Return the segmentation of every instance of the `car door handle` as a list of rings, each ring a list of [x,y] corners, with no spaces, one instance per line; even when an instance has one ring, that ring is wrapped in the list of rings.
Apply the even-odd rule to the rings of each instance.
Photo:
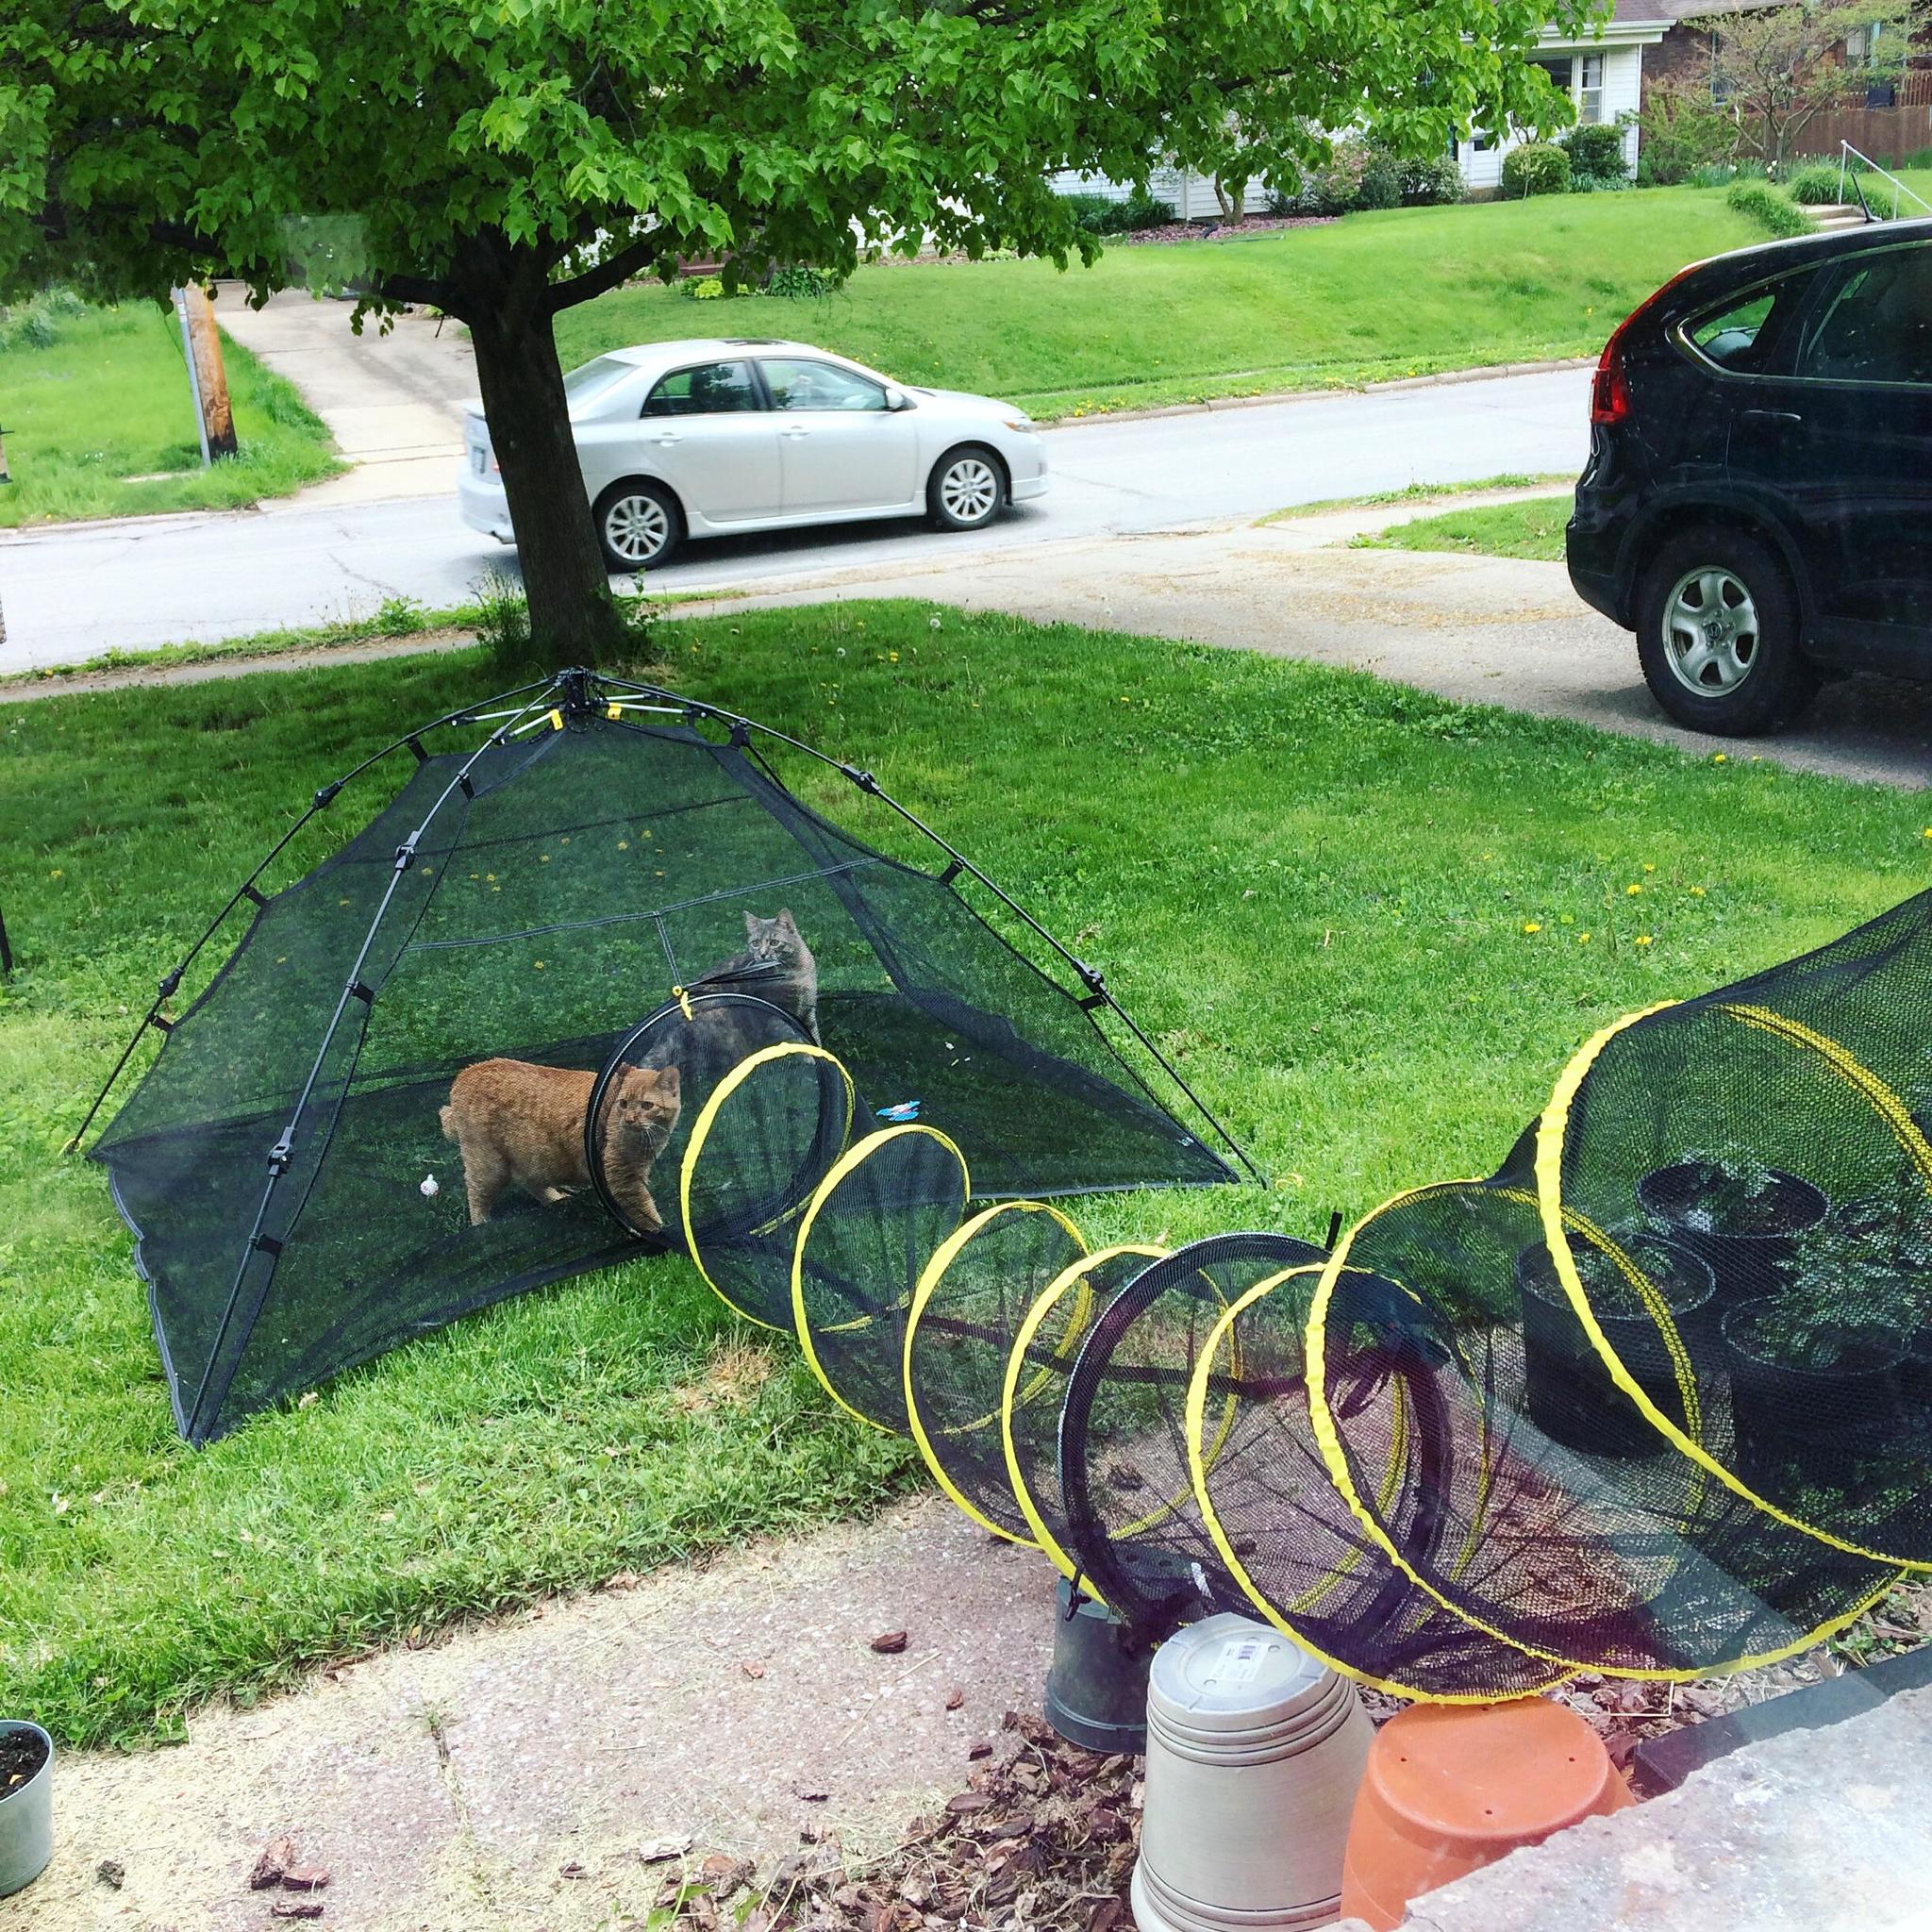
[[[1789,410],[1761,408],[1749,408],[1740,412],[1741,420],[1790,425],[1800,425],[1804,419],[1800,413]]]
[[[785,428],[781,433],[787,438],[795,440],[805,438],[809,432],[808,428],[800,426],[792,426]]]
[[[657,436],[654,440],[658,447],[670,447],[675,445],[683,440],[679,434],[673,432],[664,432]]]

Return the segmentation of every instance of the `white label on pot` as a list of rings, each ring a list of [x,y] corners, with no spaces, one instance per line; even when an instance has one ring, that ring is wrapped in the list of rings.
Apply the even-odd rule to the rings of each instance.
[[[1230,1641],[1223,1644],[1219,1660],[1212,1674],[1212,1681],[1233,1685],[1250,1683],[1258,1674],[1262,1659],[1272,1646],[1263,1639],[1249,1638]]]

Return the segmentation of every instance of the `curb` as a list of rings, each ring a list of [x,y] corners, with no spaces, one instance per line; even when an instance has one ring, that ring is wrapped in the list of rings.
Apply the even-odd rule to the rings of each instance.
[[[1517,376],[1594,368],[1595,358],[1586,357],[1485,366],[1418,376],[1268,392],[1250,396],[1234,396],[1138,409],[1104,410],[1036,424],[1041,433],[1099,424],[1141,421],[1336,398],[1341,396],[1385,393],[1467,384]]]

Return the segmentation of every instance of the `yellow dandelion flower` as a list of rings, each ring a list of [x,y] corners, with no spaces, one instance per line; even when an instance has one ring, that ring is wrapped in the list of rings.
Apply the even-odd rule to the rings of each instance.
[[[627,851],[629,847],[628,841],[620,840],[617,844],[617,849],[621,851]]]
[[[1626,896],[1638,896],[1643,891],[1642,884],[1634,882],[1625,887]]]
[[[1533,935],[1541,932],[1542,928],[1541,922],[1530,921],[1523,923],[1522,931],[1526,935]]]
[[[1728,761],[1726,754],[1721,753],[1713,754],[1712,762],[1715,764],[1722,764]]]
[[[551,855],[547,854],[543,854],[540,856],[540,862],[543,863],[547,863],[551,861]]]
[[[1647,947],[1653,944],[1653,936],[1645,934],[1637,936],[1633,943],[1640,947]]]
[[[1591,937],[1591,933],[1586,929],[1577,935],[1577,941],[1578,944],[1590,942]]]
[[[1645,863],[1642,867],[1643,872],[1648,874],[1655,873],[1656,868],[1655,864],[1649,863]]]
[[[539,959],[532,962],[535,970],[544,970],[545,961]]]
[[[1700,886],[1693,886],[1688,890],[1691,896],[1706,896],[1706,889]]]
[[[900,654],[896,651],[892,651],[888,654],[889,661],[896,664],[900,659]]]

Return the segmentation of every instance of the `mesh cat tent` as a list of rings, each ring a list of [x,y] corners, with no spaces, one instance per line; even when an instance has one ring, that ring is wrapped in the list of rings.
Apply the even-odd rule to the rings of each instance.
[[[915,1120],[958,1151],[976,1199],[1226,1181],[1244,1157],[1087,967],[861,772],[745,720],[654,687],[569,673],[427,724],[317,793],[304,824],[352,782],[408,759],[414,769],[358,834],[295,883],[270,890],[286,834],[161,988],[102,1100],[149,1033],[165,1034],[159,1052],[92,1149],[136,1241],[179,1430],[197,1443],[390,1346],[508,1294],[648,1251],[674,1247],[739,1270],[755,1318],[790,1325],[789,1248],[771,1279],[758,1275],[758,1230],[789,1227],[859,1125]],[[458,1072],[493,1057],[591,1075],[581,1184],[543,1202],[512,1190],[476,1224],[441,1114]],[[864,844],[788,791],[765,753],[781,741],[832,769],[929,842],[938,863],[923,871]],[[656,1161],[656,1224],[611,1175],[626,1069],[680,1067],[683,1110]],[[786,910],[816,958],[816,1011],[764,982],[762,961],[744,958],[747,924]],[[196,957],[244,912],[246,934],[178,1016],[170,1008]],[[1028,928],[1043,967],[1010,945],[967,894]],[[701,1174],[684,1153],[702,1124],[713,1150]],[[719,1091],[730,1073],[770,1061],[770,1076]]]

